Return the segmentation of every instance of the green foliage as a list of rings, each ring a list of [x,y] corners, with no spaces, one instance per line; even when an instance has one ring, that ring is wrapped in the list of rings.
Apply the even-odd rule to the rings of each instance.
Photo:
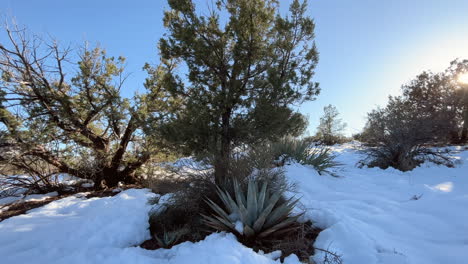
[[[402,86],[403,96],[390,97],[386,107],[378,108],[369,113],[364,131],[358,135],[359,139],[367,144],[369,148],[365,150],[367,157],[361,162],[365,166],[385,168],[392,167],[404,171],[411,170],[423,162],[427,160],[453,167],[453,163],[448,157],[446,151],[437,151],[428,147],[431,145],[463,142],[466,138],[468,122],[463,121],[464,102],[460,85],[457,81],[458,75],[468,69],[468,61],[453,61],[446,71],[439,73],[423,72],[410,82]]]
[[[175,245],[179,242],[182,237],[188,233],[188,229],[178,229],[180,230],[173,231],[163,232],[163,235],[161,237],[155,236],[154,237],[159,247],[168,249]]]
[[[159,45],[162,61],[157,74],[150,77],[148,83],[167,89],[173,101],[180,102],[181,106],[176,113],[167,117],[168,122],[163,126],[162,133],[168,141],[175,143],[188,154],[212,153],[215,157],[215,169],[217,178],[226,176],[232,149],[243,144],[251,144],[269,140],[275,140],[287,134],[299,135],[306,126],[305,118],[291,107],[308,100],[313,100],[319,92],[319,85],[311,80],[318,61],[318,53],[314,43],[314,21],[306,15],[306,2],[293,1],[288,16],[281,16],[277,0],[257,0],[219,1],[217,7],[206,15],[199,15],[193,2],[189,0],[168,0],[169,7],[164,16],[164,24],[168,31],[167,37],[161,39]],[[186,66],[188,71],[188,81],[183,81],[176,69],[179,64]],[[227,18],[221,20],[221,14]]]
[[[430,116],[421,117],[420,113],[417,109],[415,105],[401,97],[390,97],[389,102],[386,107],[375,110],[368,114],[368,120],[362,137],[364,137],[368,146],[364,151],[368,156],[361,163],[370,167],[379,167],[383,169],[390,167],[403,171],[407,171],[413,169],[426,160],[430,160],[438,163],[442,163],[452,166],[452,162],[445,155],[446,153],[432,149],[428,144],[434,139],[434,135],[437,134],[437,120],[433,120]]]
[[[218,187],[217,193],[222,201],[224,208],[207,198],[207,202],[215,213],[211,216],[203,215],[206,224],[216,230],[233,232],[239,236],[247,239],[264,238],[273,235],[279,235],[295,228],[294,224],[300,215],[291,216],[291,213],[298,201],[292,198],[286,201],[280,201],[283,192],[276,192],[272,193],[265,181],[259,189],[258,181],[249,181],[246,194],[242,189],[238,181],[234,181],[234,200],[227,190],[225,191]],[[237,226],[242,222],[242,230]]]
[[[320,119],[320,123],[317,129],[317,133],[315,137],[323,143],[327,145],[333,145],[344,141],[344,136],[342,132],[346,127],[346,123],[343,123],[341,119],[338,118],[339,114],[336,108],[332,105],[324,106],[324,115]]]
[[[95,179],[98,188],[102,183],[108,186],[115,186],[120,181],[130,183],[135,181],[139,169],[156,153],[165,151],[164,145],[158,134],[154,132],[163,115],[170,112],[167,100],[163,100],[164,93],[158,92],[152,86],[150,94],[136,95],[132,98],[125,98],[120,94],[127,76],[124,71],[125,58],[121,57],[109,57],[104,50],[98,47],[89,49],[86,44],[74,56],[72,49],[62,49],[57,43],[44,41],[38,37],[32,37],[24,30],[16,28],[11,29],[7,26],[5,30],[9,37],[0,43],[0,65],[1,80],[0,107],[1,137],[2,147],[7,148],[0,151],[0,160],[28,173],[40,177],[60,173],[67,173],[80,178]],[[44,166],[51,169],[43,176],[36,168]]]
[[[334,173],[330,172],[329,168],[333,168],[341,165],[335,161],[336,156],[331,153],[331,149],[323,147],[314,147],[305,155],[301,161],[301,164],[309,165],[314,167],[319,174],[328,173],[333,176],[337,176]]]
[[[339,166],[340,164],[335,161],[336,156],[332,153],[330,148],[319,146],[313,146],[309,140],[305,139],[297,139],[290,137],[285,137],[280,140],[270,144],[270,147],[280,165],[291,160],[293,160],[301,164],[313,166],[316,171],[320,174],[327,173],[334,175],[329,169]]]
[[[308,152],[311,146],[312,142],[304,139],[298,139],[287,136],[289,137],[284,137],[274,142],[270,143],[270,147],[274,155],[276,160],[279,160],[283,165],[288,159],[293,159],[298,162],[300,162]]]

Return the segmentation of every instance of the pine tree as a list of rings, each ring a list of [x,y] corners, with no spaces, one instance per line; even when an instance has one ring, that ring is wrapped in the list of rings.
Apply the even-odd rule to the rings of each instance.
[[[319,92],[319,84],[311,81],[318,59],[318,54],[314,42],[314,21],[305,15],[307,4],[294,0],[290,7],[290,13],[286,18],[279,15],[278,0],[225,0],[216,2],[216,7],[212,8],[206,16],[197,11],[193,2],[189,0],[167,0],[171,9],[165,12],[164,23],[169,35],[159,41],[162,62],[153,78],[164,84],[159,84],[168,89],[173,98],[179,98],[183,105],[166,126],[166,137],[184,147],[190,153],[212,153],[215,158],[215,175],[218,182],[227,175],[230,157],[233,147],[281,137],[287,134],[300,134],[306,126],[305,118],[293,110],[292,106],[314,98]],[[177,68],[186,69],[188,80],[183,80]]]
[[[339,113],[334,105],[329,105],[324,107],[324,115],[320,119],[320,123],[317,129],[317,133],[316,137],[322,142],[328,145],[332,145],[337,143],[344,137],[343,132],[346,127],[346,123],[343,123],[341,119],[338,119]]]

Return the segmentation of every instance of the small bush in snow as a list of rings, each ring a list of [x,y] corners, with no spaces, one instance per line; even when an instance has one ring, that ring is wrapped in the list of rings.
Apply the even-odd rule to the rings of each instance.
[[[263,183],[260,189],[256,181],[249,181],[246,192],[242,189],[240,184],[234,180],[234,192],[232,197],[228,191],[218,188],[217,192],[223,204],[219,205],[208,198],[207,202],[214,212],[211,216],[203,215],[206,225],[220,231],[226,231],[234,233],[243,240],[252,240],[265,238],[273,235],[277,236],[285,233],[297,228],[296,222],[300,215],[292,216],[291,213],[298,201],[297,199],[281,200],[283,192],[272,192],[268,187],[268,183]]]
[[[283,168],[275,166],[275,155],[268,146],[262,145],[254,145],[256,146],[251,146],[245,151],[234,154],[231,160],[229,171],[229,180],[221,187],[228,188],[230,192],[233,191],[232,179],[237,180],[242,185],[246,185],[250,179],[261,182],[268,182],[269,188],[275,191],[295,191],[295,185],[289,183],[285,175]]]
[[[334,161],[336,156],[331,153],[331,149],[319,145],[313,146],[309,140],[305,139],[296,139],[287,137],[271,144],[270,146],[274,154],[279,165],[282,165],[289,161],[293,160],[304,165],[309,165],[315,168],[319,174],[323,174],[325,172],[330,172],[329,169],[339,166],[340,164]]]
[[[439,124],[439,120],[435,120],[430,116],[423,113],[409,101],[402,97],[390,97],[386,107],[375,110],[368,114],[368,118],[366,126],[361,136],[368,147],[364,151],[367,156],[360,164],[372,167],[378,167],[384,169],[391,167],[403,171],[407,171],[413,169],[425,161],[429,161],[453,167],[453,163],[448,156],[448,151],[440,151],[429,146],[437,142],[436,135],[440,133],[438,128]]]

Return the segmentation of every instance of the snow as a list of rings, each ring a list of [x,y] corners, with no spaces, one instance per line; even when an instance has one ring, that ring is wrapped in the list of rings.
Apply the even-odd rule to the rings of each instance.
[[[235,223],[235,230],[241,234],[243,234],[244,227],[242,222],[239,220],[238,219]]]
[[[33,194],[24,196],[23,194],[19,194],[16,196],[11,196],[0,199],[0,206],[6,205],[10,204],[14,202],[21,202],[36,201],[40,201],[44,200],[48,198],[57,196],[59,194],[56,192],[49,192],[51,193],[43,194]],[[5,209],[4,208],[0,208],[0,212]]]
[[[147,190],[138,190],[133,189],[124,191],[113,197],[85,199],[73,196],[52,202],[43,207],[31,210],[27,214],[9,218],[0,223],[0,253],[2,264],[39,263],[65,263],[70,264],[77,263],[172,263],[176,264],[187,263],[213,264],[222,263],[244,263],[248,264],[261,263],[277,263],[268,255],[257,254],[251,249],[240,244],[232,234],[219,233],[210,235],[204,240],[197,243],[186,242],[178,245],[169,250],[163,249],[152,251],[145,250],[136,246],[150,238],[148,220],[148,212],[151,206],[147,203],[147,199],[154,196]],[[291,264],[298,262],[291,256],[288,260]]]
[[[33,262],[41,263],[120,263],[119,257],[127,251],[131,251],[131,247],[140,243],[149,238],[148,225],[148,213],[149,206],[145,201],[152,196],[147,190],[128,190],[113,197],[85,199],[72,196],[52,202],[42,207],[31,210],[26,214],[10,218],[0,222],[0,253],[2,264],[25,263]]]
[[[303,218],[312,220],[315,225],[323,229],[314,246],[341,254],[344,264],[404,264],[467,263],[468,255],[468,167],[468,152],[455,147],[460,152],[454,155],[462,162],[452,169],[432,164],[424,164],[412,171],[404,173],[393,169],[359,168],[355,166],[360,157],[356,143],[333,146],[339,161],[343,166],[333,172],[343,177],[338,178],[316,173],[312,168],[298,164],[286,165],[287,176],[298,185],[298,194],[291,194],[301,198],[301,208],[308,210]],[[148,211],[160,210],[162,206],[152,206],[147,203],[147,199],[158,196],[145,189],[132,189],[123,191],[113,197],[87,199],[79,194],[58,200],[30,211],[26,214],[13,217],[0,222],[0,264],[31,263],[142,263],[169,263],[173,264],[190,263],[279,263],[280,252],[267,253],[255,252],[239,243],[232,234],[216,233],[197,243],[185,242],[170,249],[146,250],[137,246],[150,237],[148,229]],[[301,263],[294,254],[285,259],[284,263],[291,264]],[[171,194],[160,197],[160,202],[170,206]],[[324,254],[318,251],[313,260],[320,264]]]
[[[392,169],[383,170],[376,168],[357,168],[355,165],[360,158],[353,144],[335,147],[340,163],[345,164],[338,173],[342,178],[322,176],[306,167],[294,164],[287,167],[287,175],[293,180],[298,182],[299,190],[303,196],[301,200],[303,207],[308,209],[307,216],[319,227],[325,229],[318,237],[315,247],[334,251],[342,255],[344,263],[400,263],[423,264],[438,263],[467,263],[468,253],[468,199],[468,151],[462,152],[456,155],[463,162],[454,169],[427,163],[409,172],[402,172]],[[323,257],[319,254],[314,258],[317,262]]]

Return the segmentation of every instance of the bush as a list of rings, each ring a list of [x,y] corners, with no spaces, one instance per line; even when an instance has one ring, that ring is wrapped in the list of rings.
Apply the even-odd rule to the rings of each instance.
[[[244,150],[238,150],[231,160],[229,171],[229,179],[218,186],[214,183],[214,171],[207,166],[173,169],[168,170],[175,175],[166,172],[161,175],[167,175],[160,181],[155,178],[150,181],[155,190],[164,189],[172,193],[162,199],[152,199],[149,203],[159,203],[159,207],[151,212],[149,221],[152,239],[144,242],[141,246],[148,249],[167,248],[181,242],[188,241],[194,242],[203,239],[214,230],[207,225],[210,218],[218,219],[217,208],[228,214],[225,203],[228,194],[233,200],[242,199],[240,204],[236,202],[236,206],[240,209],[245,207],[245,219],[257,219],[245,222],[246,231],[241,233],[249,234],[248,227],[257,232],[252,236],[242,236],[229,224],[229,229],[214,228],[217,230],[224,230],[237,233],[240,242],[256,251],[271,252],[277,250],[281,250],[283,254],[282,258],[290,254],[296,254],[302,261],[307,261],[313,253],[313,243],[320,230],[312,227],[310,222],[300,223],[296,221],[297,217],[290,214],[297,200],[285,198],[283,194],[287,191],[294,191],[295,186],[290,184],[285,177],[283,168],[273,165],[274,155],[269,145],[257,145]],[[264,210],[264,224],[255,224]],[[253,200],[254,195],[257,206],[255,214],[251,208]],[[166,189],[160,186],[171,186]],[[237,217],[241,220],[241,212]]]
[[[179,241],[190,241],[194,242],[202,239],[208,234],[201,218],[200,213],[208,213],[209,209],[203,200],[206,196],[215,199],[215,188],[212,175],[208,175],[203,173],[193,173],[190,179],[190,183],[181,188],[174,193],[170,194],[170,198],[163,202],[156,200],[152,202],[159,202],[160,210],[151,211],[149,220],[150,224],[150,231],[154,239],[164,237],[166,232],[177,232],[180,230],[188,230],[179,236]]]
[[[361,165],[366,165],[370,167],[378,167],[384,169],[391,167],[403,171],[411,170],[426,160],[449,166],[453,166],[453,162],[447,157],[448,151],[439,151],[429,147],[429,143],[433,143],[434,135],[437,131],[436,121],[429,116],[423,117],[411,103],[399,97],[391,97],[386,108],[382,109],[378,109],[368,114],[368,120],[364,131],[360,136],[365,139],[367,147],[363,152],[368,156],[361,161]]]
[[[313,146],[309,140],[305,139],[296,139],[289,137],[285,137],[279,141],[271,143],[270,146],[275,157],[278,165],[283,165],[292,160],[304,165],[309,165],[315,168],[320,175],[327,173],[334,174],[330,172],[330,169],[341,165],[335,161],[336,156],[331,153],[331,149],[329,148],[318,145]]]
[[[268,145],[254,145],[243,151],[240,151],[234,154],[231,159],[229,171],[230,179],[235,179],[244,187],[251,180],[255,180],[261,182],[267,182],[271,189],[277,191],[295,191],[295,186],[287,181],[283,168],[275,165],[275,154]],[[223,188],[229,188],[229,191],[233,191],[233,182],[230,180],[224,184]]]

